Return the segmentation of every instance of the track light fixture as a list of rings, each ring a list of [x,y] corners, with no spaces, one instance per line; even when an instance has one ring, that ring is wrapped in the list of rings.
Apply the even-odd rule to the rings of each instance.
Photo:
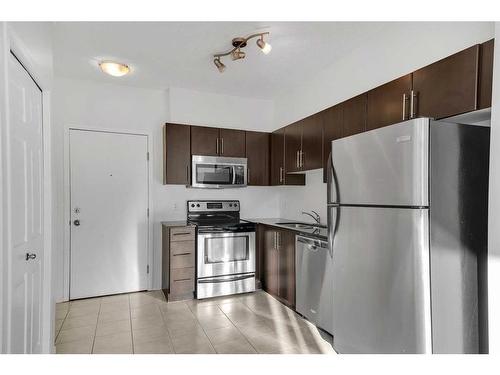
[[[262,52],[267,55],[271,50],[272,48],[270,44],[264,41],[264,36],[269,35],[269,32],[259,33],[253,34],[247,37],[237,37],[232,40],[232,44],[233,48],[227,52],[214,54],[214,63],[221,74],[224,71],[226,66],[222,63],[221,58],[230,55],[233,61],[244,59],[247,54],[241,49],[247,46],[247,42],[251,39],[255,38],[259,38],[256,43]]]
[[[225,69],[226,67],[220,60],[220,58],[215,58],[214,61],[214,63],[221,74]]]

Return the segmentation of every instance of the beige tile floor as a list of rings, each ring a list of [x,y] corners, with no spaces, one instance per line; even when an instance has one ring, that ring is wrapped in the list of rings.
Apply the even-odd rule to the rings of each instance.
[[[167,303],[161,290],[81,300],[58,304],[56,308],[56,343],[57,353],[78,353],[82,354],[99,353],[143,354],[160,353],[166,354],[187,353],[254,354],[258,353],[275,354],[331,354],[335,353],[331,346],[331,337],[321,332],[310,323],[263,291],[254,293],[209,299]]]

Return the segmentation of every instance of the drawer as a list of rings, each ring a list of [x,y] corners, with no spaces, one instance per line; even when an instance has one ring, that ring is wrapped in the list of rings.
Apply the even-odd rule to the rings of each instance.
[[[178,241],[176,242],[172,242],[170,246],[170,252],[171,256],[175,255],[190,254],[195,252],[195,241]]]
[[[195,239],[195,227],[174,227],[170,229],[170,240],[171,242],[182,241],[190,241],[188,240],[194,241]]]
[[[194,267],[195,263],[195,255],[194,253],[184,254],[171,255],[170,262],[170,267],[173,271],[173,269],[183,268]]]
[[[194,272],[195,274],[194,267],[186,268],[172,270],[171,274],[170,289],[170,293],[174,295],[186,294],[194,291],[195,287]]]

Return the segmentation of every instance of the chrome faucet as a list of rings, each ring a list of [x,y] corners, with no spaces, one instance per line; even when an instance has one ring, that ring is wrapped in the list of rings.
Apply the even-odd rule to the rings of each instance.
[[[314,219],[318,225],[319,223],[320,225],[320,215],[316,212],[312,210],[311,209],[312,214],[308,212],[301,212],[302,214],[307,215]]]

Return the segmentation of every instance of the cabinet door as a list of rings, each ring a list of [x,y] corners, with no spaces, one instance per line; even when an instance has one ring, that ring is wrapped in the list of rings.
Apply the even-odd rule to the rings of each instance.
[[[492,89],[493,64],[494,44],[494,39],[492,39],[480,45],[480,64],[478,102],[478,109],[482,109],[491,107]]]
[[[317,114],[310,116],[302,121],[302,143],[301,170],[311,170],[321,168],[323,163],[323,116],[318,112]]]
[[[404,76],[376,88],[367,93],[367,122],[366,129],[370,130],[397,123],[405,120],[409,118],[409,97],[412,87],[412,75],[410,74]]]
[[[299,151],[301,150],[302,130],[302,121],[299,121],[290,125],[289,125],[284,128],[285,136],[285,172],[296,172],[300,170],[299,165]]]
[[[271,181],[271,185],[280,185],[284,183],[284,130],[283,128],[276,131],[271,134],[271,171],[270,175]]]
[[[431,117],[437,119],[455,115],[475,110],[477,107],[477,93],[479,61],[479,44],[469,48],[416,71],[413,74],[413,90],[417,96],[416,98],[414,112],[417,117]]]
[[[263,288],[272,295],[278,296],[278,260],[277,239],[276,230],[271,227],[263,226],[263,234],[264,238],[263,241],[264,245],[263,258],[263,269],[261,274],[262,278]]]
[[[342,136],[344,137],[352,135],[366,131],[366,112],[367,94],[365,93],[360,95],[346,101],[341,104],[343,108],[343,119]]]
[[[246,131],[246,154],[248,166],[247,181],[248,185],[259,186],[265,186],[269,185],[270,143],[270,133]]]
[[[191,126],[191,152],[193,155],[214,156],[218,156],[219,148],[218,143],[219,133],[219,129],[210,127]]]
[[[245,157],[245,131],[241,130],[225,129],[220,129],[220,146],[219,152],[221,156],[230,157]]]
[[[190,180],[190,125],[170,124],[166,124],[164,130],[164,184],[189,184]]]
[[[326,184],[327,180],[327,165],[331,150],[331,142],[342,137],[343,114],[343,110],[342,103],[333,107],[331,107],[321,112],[323,119],[323,129],[324,127],[323,135],[324,133],[323,140],[324,143],[323,148],[323,180]]]
[[[295,232],[284,230],[278,230],[278,274],[279,282],[278,297],[286,304],[292,307],[295,307]]]

